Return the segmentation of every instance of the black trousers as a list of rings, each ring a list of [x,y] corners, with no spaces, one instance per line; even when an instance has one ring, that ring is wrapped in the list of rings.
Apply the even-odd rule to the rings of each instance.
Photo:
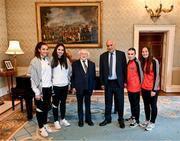
[[[112,106],[113,96],[114,94],[116,99],[114,100],[115,102],[116,107],[118,114],[118,121],[125,120],[123,119],[124,109],[124,89],[119,87],[117,80],[110,80],[109,79],[108,84],[105,88],[105,120],[110,121],[111,121],[112,117],[111,116]]]
[[[43,96],[42,99],[38,100],[35,100],[36,108],[36,115],[38,123],[39,128],[42,128],[46,123],[47,125],[47,121],[48,111],[50,107],[51,103],[51,95],[52,91],[51,87],[49,88],[43,88],[42,91]]]
[[[139,123],[140,109],[140,92],[128,92],[128,96],[130,104],[131,114],[131,116],[135,118],[136,122]]]
[[[66,102],[68,91],[68,84],[67,86],[61,87],[53,86],[54,94],[52,96],[53,101],[52,102],[53,111],[54,121],[58,121],[58,110],[59,112],[58,107],[60,106],[60,113],[61,119],[64,119],[65,118],[66,106]],[[59,103],[60,101],[60,104]]]
[[[146,120],[150,120],[150,122],[155,123],[155,122],[157,115],[157,106],[158,92],[157,92],[155,96],[152,97],[151,95],[151,91],[149,90],[142,89],[142,96],[144,103],[144,108],[145,112]]]
[[[91,112],[90,108],[91,104],[91,96],[92,94],[88,91],[90,90],[83,90],[83,91],[82,93],[78,93],[78,91],[76,95],[77,99],[77,103],[78,115],[79,121],[82,121],[80,122],[84,121],[83,105],[84,102],[85,106],[85,121],[91,121]]]

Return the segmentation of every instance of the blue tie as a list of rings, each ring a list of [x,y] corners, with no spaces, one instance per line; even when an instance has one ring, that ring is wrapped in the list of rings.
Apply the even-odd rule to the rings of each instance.
[[[110,57],[109,70],[109,77],[113,76],[112,75],[112,71],[113,63],[113,53],[110,53]]]

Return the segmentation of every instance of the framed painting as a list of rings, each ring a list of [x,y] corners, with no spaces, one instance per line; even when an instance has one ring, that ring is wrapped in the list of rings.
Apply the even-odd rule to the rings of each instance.
[[[64,43],[66,47],[74,47],[79,48],[83,47],[87,48],[92,47],[98,48],[102,46],[102,13],[101,9],[102,1],[97,1],[95,2],[36,2],[36,11],[37,29],[38,41],[42,41],[46,43],[51,47],[55,47],[56,44],[60,42]]]
[[[3,61],[5,65],[6,70],[13,70],[14,68],[12,64],[11,60],[3,60]]]

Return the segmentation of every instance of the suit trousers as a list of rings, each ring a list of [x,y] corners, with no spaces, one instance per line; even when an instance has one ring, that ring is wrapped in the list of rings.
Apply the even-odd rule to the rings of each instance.
[[[116,99],[115,98],[115,103],[118,114],[118,121],[121,121],[125,119],[123,119],[124,109],[124,89],[118,86],[120,85],[118,84],[117,80],[108,80],[108,85],[105,86],[105,120],[110,121],[112,120],[111,114],[112,108],[113,95],[114,95]]]
[[[89,90],[83,90],[82,93],[78,93],[78,91],[76,95],[77,99],[77,103],[78,115],[79,121],[83,122],[84,120],[83,106],[83,102],[84,100],[85,108],[85,121],[91,121],[91,112],[90,108],[91,104],[91,92],[90,94]]]
[[[42,128],[46,123],[47,125],[47,121],[48,111],[50,107],[51,101],[51,97],[52,91],[51,87],[49,88],[43,88],[42,91],[43,96],[42,99],[38,100],[35,100],[36,108],[36,115],[38,123],[39,128]]]

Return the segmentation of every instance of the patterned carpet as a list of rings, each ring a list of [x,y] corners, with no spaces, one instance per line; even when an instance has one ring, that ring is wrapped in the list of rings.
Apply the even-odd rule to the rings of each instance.
[[[146,140],[153,141],[160,140],[171,141],[180,140],[180,96],[160,96],[158,100],[159,113],[157,119],[156,126],[154,130],[148,132],[141,128],[137,127],[133,129],[129,127],[129,123],[126,121],[126,129],[120,129],[117,123],[117,114],[112,114],[113,123],[101,128],[98,124],[104,119],[104,97],[102,96],[92,97],[92,119],[96,126],[91,127],[86,124],[81,128],[78,127],[77,122],[78,121],[77,116],[77,106],[75,102],[67,105],[67,113],[66,119],[70,121],[71,125],[70,127],[63,127],[58,131],[54,129],[53,122],[53,118],[51,110],[49,113],[49,117],[50,121],[49,123],[53,130],[53,133],[50,133],[48,138],[43,138],[38,135],[37,124],[35,116],[32,121],[30,121],[24,125],[22,129],[15,134],[11,133],[14,137],[8,138],[15,141],[19,140],[23,141],[30,140],[41,140],[68,141],[73,140],[71,141],[80,140],[86,141],[97,140],[126,140],[124,141],[139,140],[143,141]],[[130,116],[130,112],[128,99],[126,95],[125,100],[125,112],[124,117],[127,118]],[[23,118],[19,117],[20,113],[16,116],[16,123],[14,120],[14,124],[19,124],[19,126],[23,125]],[[144,119],[144,112],[143,108],[142,99],[141,100],[141,113],[140,120],[143,121]],[[10,117],[8,117],[6,122],[8,123]],[[3,133],[0,137],[5,137]],[[4,126],[10,126],[9,123]],[[6,130],[3,132],[9,132]]]
[[[15,133],[25,125],[27,121],[26,113],[23,113],[19,110],[15,110],[17,111],[13,112],[8,116],[2,120],[0,122],[0,140],[7,140],[12,137],[12,134]]]

